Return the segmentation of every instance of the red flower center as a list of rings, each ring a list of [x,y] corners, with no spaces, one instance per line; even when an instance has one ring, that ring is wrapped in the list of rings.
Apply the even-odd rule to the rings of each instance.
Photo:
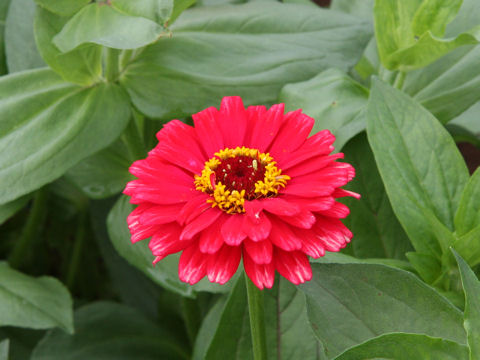
[[[248,156],[241,155],[231,158],[224,159],[214,171],[216,181],[221,181],[229,191],[237,190],[239,192],[245,189],[245,195],[246,199],[253,199],[256,197],[255,192],[255,184],[259,181],[264,181],[266,167],[259,159],[255,159]]]

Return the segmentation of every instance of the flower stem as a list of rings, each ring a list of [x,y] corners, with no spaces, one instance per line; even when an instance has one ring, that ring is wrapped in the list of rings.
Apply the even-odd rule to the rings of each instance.
[[[181,303],[181,307],[185,325],[190,343],[193,347],[198,332],[201,321],[201,316],[199,311],[198,306],[195,300],[183,297],[182,296]]]
[[[116,81],[118,77],[119,73],[119,62],[120,50],[117,49],[107,48],[105,50],[105,77],[107,81],[112,82]]]
[[[267,358],[266,336],[265,329],[264,302],[264,295],[262,291],[257,288],[245,273],[248,302],[251,332],[253,348],[254,360],[266,360]]]
[[[406,73],[401,71],[399,71],[395,79],[394,84],[393,86],[397,89],[402,89],[406,75]]]
[[[19,268],[21,265],[26,255],[32,249],[32,244],[38,237],[38,233],[45,218],[46,208],[48,193],[47,189],[45,187],[38,190],[34,196],[33,201],[33,205],[22,233],[11,253],[8,258],[9,265],[13,268]]]
[[[83,249],[86,236],[86,230],[88,214],[86,210],[82,210],[79,215],[78,220],[77,228],[74,241],[74,245],[67,273],[66,280],[66,285],[71,291],[74,287],[80,263],[81,256]]]

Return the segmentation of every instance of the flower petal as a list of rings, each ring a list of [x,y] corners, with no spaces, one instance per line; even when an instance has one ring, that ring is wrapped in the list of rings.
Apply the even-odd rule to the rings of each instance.
[[[334,202],[334,203],[330,209],[319,211],[320,214],[324,216],[336,218],[344,218],[348,216],[350,212],[349,208],[345,205],[339,202]]]
[[[306,210],[301,210],[298,214],[291,216],[278,216],[280,219],[287,223],[296,227],[306,229],[310,229],[316,221],[316,217],[310,211]]]
[[[306,255],[299,251],[290,252],[282,251],[281,249],[275,248],[274,258],[276,270],[284,277],[291,282],[296,285],[298,285],[307,281],[311,280],[312,276],[311,266]]]
[[[128,227],[130,231],[131,235],[131,242],[134,243],[139,241],[150,237],[154,235],[161,226],[156,224],[152,225],[147,225],[141,224],[139,220],[143,213],[148,210],[152,208],[153,204],[145,203],[141,204],[128,215],[127,220]]]
[[[253,223],[250,218],[247,218],[247,223],[245,227],[246,232],[249,238],[253,241],[260,241],[265,239],[269,236],[272,226],[271,222],[264,212],[260,212],[258,215],[258,219]]]
[[[162,226],[152,238],[149,243],[149,247],[153,255],[157,256],[161,259],[169,255],[180,251],[184,249],[190,245],[192,241],[190,240],[184,241],[180,241],[179,238],[182,228],[177,222],[168,224]]]
[[[292,231],[290,227],[281,220],[275,217],[269,217],[272,222],[272,227],[269,238],[274,245],[286,251],[298,250],[302,248],[302,243],[300,238]]]
[[[243,262],[246,274],[253,283],[261,290],[265,288],[272,288],[273,286],[275,275],[275,268],[272,261],[270,264],[257,264],[253,261],[245,250],[243,252]]]
[[[244,225],[246,220],[246,216],[242,214],[233,214],[228,216],[228,218],[223,225],[221,229],[222,236],[226,244],[233,246],[237,246],[241,244],[241,243],[247,236]]]
[[[272,259],[273,250],[273,246],[270,240],[254,241],[248,239],[244,241],[244,248],[253,261],[257,264],[267,264],[271,263]]]
[[[186,203],[178,214],[177,221],[181,224],[188,222],[190,222],[201,214],[208,209],[212,207],[211,204],[207,203],[207,199],[211,197],[207,194],[197,191],[197,193],[192,196]]]
[[[251,132],[251,138],[249,142],[251,146],[262,152],[266,151],[279,132],[280,128],[284,121],[284,104],[273,105],[265,114],[259,107],[249,107],[246,112],[249,113],[249,120],[253,125],[253,129]]]
[[[146,182],[139,180],[134,180],[127,183],[124,194],[131,196],[131,203],[138,203],[147,202],[159,204],[175,204],[185,202],[195,195],[196,191],[193,187],[188,187],[181,184],[177,184],[162,180],[158,180],[157,182]]]
[[[243,141],[245,136],[247,125],[247,116],[242,99],[238,96],[233,96],[229,97],[223,97],[218,118],[218,125],[223,136],[225,147],[232,148],[244,145]]]
[[[338,251],[346,246],[346,245],[351,239],[353,235],[343,224],[340,220],[332,218],[324,218],[321,216],[317,216],[317,221],[313,229],[316,235],[318,240],[321,241],[326,250],[334,252]]]
[[[178,212],[183,208],[183,204],[173,204],[169,205],[155,205],[145,211],[140,215],[139,222],[144,225],[164,224],[175,221],[178,215]]]
[[[206,274],[207,261],[207,257],[199,251],[197,242],[195,242],[183,251],[180,257],[179,264],[179,277],[181,281],[188,283],[192,285],[196,283],[202,279]]]
[[[293,203],[279,197],[270,198],[264,199],[262,201],[263,208],[267,211],[273,214],[287,216],[292,216],[300,212],[300,207]]]
[[[214,254],[209,255],[207,266],[207,274],[209,281],[221,284],[225,284],[236,272],[240,262],[241,256],[241,247],[224,245],[219,251]]]
[[[219,111],[214,107],[210,107],[196,114],[192,115],[194,121],[194,125],[200,142],[208,158],[214,157],[215,152],[225,148],[222,134],[219,128],[218,123]]]
[[[202,253],[207,253],[212,254],[217,252],[221,248],[224,243],[223,237],[221,233],[221,228],[225,222],[228,218],[228,215],[222,214],[212,225],[201,232],[199,240],[199,248]]]
[[[180,240],[187,240],[192,238],[201,231],[213,224],[222,214],[222,211],[216,208],[209,208],[191,222],[186,225],[183,230],[180,236]]]

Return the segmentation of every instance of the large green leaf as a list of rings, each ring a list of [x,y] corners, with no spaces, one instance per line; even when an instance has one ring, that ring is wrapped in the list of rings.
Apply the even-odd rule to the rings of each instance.
[[[106,302],[96,302],[83,307],[75,312],[76,331],[74,335],[70,335],[57,331],[49,332],[42,340],[33,352],[31,360],[82,360],[86,359],[91,360],[119,359],[126,360],[134,359],[151,360],[163,359],[167,360],[180,359],[188,359],[187,354],[180,344],[172,337],[168,330],[160,327],[152,321],[146,318],[139,312],[124,305]]]
[[[425,0],[421,2],[414,0],[403,0],[381,1],[377,0],[374,7],[375,31],[380,58],[384,66],[388,69],[405,71],[423,67],[431,63],[459,46],[479,43],[474,34],[463,33],[453,38],[442,39],[446,26],[455,16],[459,10],[462,0],[454,0],[447,3],[437,0]]]
[[[167,257],[154,266],[152,264],[154,258],[148,246],[148,240],[142,241],[138,243],[132,244],[130,240],[131,236],[126,221],[127,216],[134,210],[135,206],[129,203],[129,198],[125,196],[121,196],[108,216],[107,223],[110,238],[115,248],[121,256],[125,258],[128,262],[143,272],[156,283],[170,290],[185,296],[191,297],[194,296],[194,291],[226,292],[231,288],[232,281],[224,285],[213,284],[204,279],[194,286],[190,285],[179,280],[178,275],[178,266],[179,254],[174,254]]]
[[[85,194],[91,198],[98,199],[105,198],[119,193],[124,189],[127,182],[132,179],[132,175],[128,171],[129,167],[133,161],[129,155],[128,149],[122,141],[118,140],[113,145],[81,161],[67,172],[66,177],[81,189]]]
[[[328,357],[333,358],[350,347],[355,346],[380,335],[395,332],[404,332],[429,335],[465,344],[466,336],[462,324],[462,313],[443,297],[411,273],[381,265],[367,264],[312,264],[313,279],[299,287],[306,293],[309,318],[315,333],[324,346]]]
[[[87,43],[93,43],[119,49],[132,49],[141,47],[157,40],[166,30],[162,26],[147,18],[127,15],[117,10],[112,6],[101,3],[93,3],[84,7],[67,22],[61,31],[53,39],[53,43],[63,52],[67,52],[72,50],[78,46]]]
[[[454,251],[453,252],[457,261],[465,296],[464,325],[467,335],[467,340],[469,348],[470,360],[474,360],[480,358],[480,282],[465,261]]]
[[[440,242],[426,217],[436,217],[451,230],[453,230],[453,219],[459,203],[461,193],[468,179],[468,171],[463,159],[450,135],[432,115],[408,96],[380,81],[374,79],[367,111],[367,134],[381,175],[394,211],[416,250],[422,253],[439,256],[441,252]]]
[[[167,22],[171,15],[173,10],[174,2],[173,0],[138,0],[134,2],[130,0],[112,0],[111,3],[112,7],[123,13],[133,16],[143,17],[151,20],[163,26]]]
[[[373,24],[373,14],[374,0],[333,0],[331,5],[331,9],[347,13],[367,19]]]
[[[330,69],[321,73],[315,77],[307,81],[293,84],[287,84],[282,90],[279,96],[280,102],[284,102],[288,111],[301,108],[305,114],[309,115],[315,119],[315,123],[312,133],[315,133],[323,129],[328,129],[336,136],[335,149],[340,150],[347,141],[361,131],[365,129],[365,118],[363,110],[366,106],[368,95],[368,90],[353,80],[342,71],[335,69]]]
[[[316,339],[308,323],[304,295],[297,290],[295,286],[283,279],[278,278],[273,290],[264,290],[265,322],[266,330],[268,359],[295,360],[299,359],[310,360],[323,359],[321,346]],[[221,359],[244,360],[253,359],[249,317],[246,290],[244,278],[240,277],[228,298],[220,299],[207,315],[199,332],[194,349],[193,360],[203,359],[208,360]]]
[[[217,105],[222,96],[241,95],[247,105],[274,102],[283,84],[307,80],[325,69],[334,66],[344,71],[355,64],[370,36],[368,24],[351,16],[329,10],[316,9],[302,5],[262,2],[227,6],[197,8],[185,11],[172,28],[174,36],[148,47],[135,58],[122,74],[120,80],[131,96],[132,100],[139,110],[151,117],[160,118],[189,115],[211,105]]]
[[[80,160],[111,144],[120,134],[127,124],[130,112],[128,98],[121,88],[116,85],[105,83],[89,88],[81,88],[65,82],[49,69],[41,69],[3,77],[0,81],[0,149],[2,156],[0,160],[0,182],[2,186],[0,193],[0,203],[5,203],[31,191],[57,178]]]
[[[10,2],[10,0],[0,1],[0,75],[7,73],[7,67],[5,53],[5,41],[4,37],[5,29],[5,22],[7,15],[8,9]]]
[[[474,172],[464,189],[461,198],[455,218],[455,228],[458,236],[463,236],[480,225],[480,168]]]
[[[363,359],[382,358],[400,360],[410,360],[414,359],[431,360],[464,360],[468,359],[468,348],[455,342],[419,334],[394,333],[380,336],[350,349],[349,349],[334,359],[337,360],[354,360]]]
[[[5,46],[7,65],[10,73],[46,66],[45,65],[37,50],[34,37],[33,21],[36,7],[33,0],[15,0],[10,3],[6,20],[5,31]]]
[[[413,249],[403,229],[394,214],[389,200],[387,196],[371,150],[367,141],[366,136],[362,133],[348,142],[344,149],[345,161],[353,165],[356,171],[355,179],[349,185],[348,189],[361,194],[362,199],[344,199],[345,204],[350,208],[350,215],[343,221],[354,234],[351,246],[356,257],[365,258],[388,258],[405,259],[405,253]]]
[[[22,197],[2,205],[0,205],[0,225],[2,224],[12,216],[19,210],[27,203],[31,196],[30,195],[26,195]]]
[[[90,85],[100,80],[102,73],[102,47],[95,44],[86,44],[72,51],[63,54],[52,42],[53,37],[60,32],[68,19],[55,14],[39,7],[36,12],[34,25],[35,31],[35,39],[40,52],[43,58],[51,68],[61,75],[66,80],[82,85]]]
[[[42,329],[55,327],[59,327],[71,333],[73,332],[73,325],[72,300],[67,290],[57,279],[49,277],[34,278],[23,274],[10,268],[4,261],[0,265],[0,326],[4,326],[8,325],[38,329]]]
[[[79,10],[84,6],[90,2],[90,0],[34,0],[37,4],[51,12],[63,16],[68,16],[72,15]]]
[[[0,360],[8,360],[9,358],[8,354],[9,352],[9,340],[7,339],[0,342]]]

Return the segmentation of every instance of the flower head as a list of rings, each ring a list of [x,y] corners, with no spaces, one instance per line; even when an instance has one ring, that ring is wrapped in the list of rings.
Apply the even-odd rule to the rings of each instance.
[[[193,127],[176,120],[170,121],[157,135],[159,143],[148,155],[147,159],[135,161],[129,171],[139,179],[128,182],[125,192],[138,207],[130,214],[127,220],[133,243],[151,237],[149,246],[155,258],[154,263],[173,253],[182,252],[179,264],[179,278],[193,285],[205,276],[212,282],[225,284],[236,271],[242,258],[246,274],[260,289],[273,287],[275,271],[293,283],[299,284],[311,279],[312,274],[308,257],[319,258],[327,251],[338,251],[350,241],[352,234],[339,219],[348,216],[349,208],[335,200],[340,197],[360,195],[339,188],[354,178],[354,168],[346,163],[336,162],[343,154],[331,154],[335,138],[327,129],[309,137],[314,121],[299,110],[285,114],[283,104],[274,105],[268,110],[262,106],[252,106],[245,109],[240,97],[224,97],[219,111],[213,106],[193,115]]]

